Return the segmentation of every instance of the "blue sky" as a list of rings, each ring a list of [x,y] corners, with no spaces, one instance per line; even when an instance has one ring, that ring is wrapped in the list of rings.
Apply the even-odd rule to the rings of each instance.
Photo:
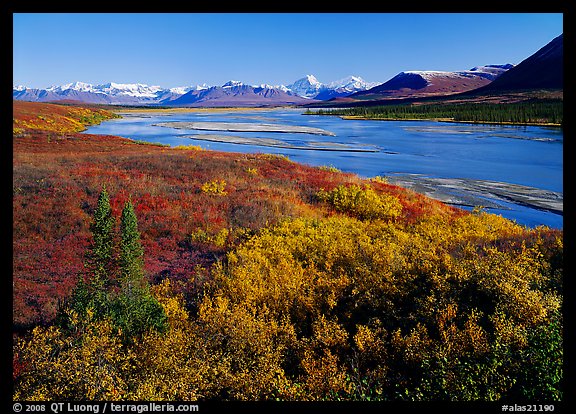
[[[62,13],[15,13],[13,17],[13,84],[39,88],[79,81],[97,84],[109,82],[126,83],[140,83],[170,87],[199,84],[220,85],[232,79],[251,84],[288,84],[308,74],[313,74],[320,82],[329,82],[354,74],[372,82],[384,82],[403,70],[463,70],[486,64],[518,63],[563,32],[563,17],[561,13],[311,13],[240,13],[190,14],[146,13],[132,14]]]

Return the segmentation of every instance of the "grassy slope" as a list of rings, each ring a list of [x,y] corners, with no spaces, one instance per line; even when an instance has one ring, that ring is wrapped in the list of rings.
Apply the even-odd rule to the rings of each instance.
[[[82,266],[84,252],[89,242],[89,224],[100,188],[106,184],[116,214],[129,196],[134,202],[146,253],[146,269],[151,279],[157,281],[166,277],[182,280],[184,290],[192,292],[207,274],[206,269],[249,234],[284,217],[323,217],[330,213],[314,200],[314,194],[322,188],[329,190],[341,184],[362,183],[357,176],[298,164],[282,158],[265,154],[240,154],[178,149],[139,144],[119,137],[78,134],[85,123],[114,116],[107,111],[49,104],[14,102],[14,125],[21,129],[13,137],[14,237],[14,322],[20,326],[52,321],[58,300],[69,293]],[[404,205],[404,221],[438,210],[448,215],[459,215],[463,212],[402,188],[381,183],[372,183],[378,191],[396,194]],[[225,196],[203,192],[202,185],[217,180],[225,180]],[[224,244],[216,239],[225,235],[224,229],[231,229]],[[188,281],[196,273],[195,283]]]

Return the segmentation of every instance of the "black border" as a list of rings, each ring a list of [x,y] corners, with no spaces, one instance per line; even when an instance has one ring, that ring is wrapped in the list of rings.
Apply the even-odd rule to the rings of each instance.
[[[379,13],[435,13],[439,12],[496,13],[516,12],[537,13],[563,13],[566,38],[566,56],[574,57],[576,38],[572,24],[573,15],[569,1],[522,2],[517,4],[510,1],[490,2],[470,0],[442,2],[430,1],[420,5],[411,1],[385,3],[381,1],[360,5],[349,2],[333,2],[325,4],[314,0],[307,4],[302,2],[291,4],[240,2],[227,3],[201,2],[161,5],[157,2],[144,2],[133,7],[100,1],[71,4],[56,2],[45,2],[37,4],[25,1],[2,6],[1,30],[5,54],[13,50],[13,46],[8,48],[9,31],[13,34],[12,13],[52,13],[56,12],[89,13],[143,12],[148,13]],[[209,402],[198,402],[199,412],[218,412],[225,411],[237,413],[274,412],[316,413],[320,411],[335,413],[392,413],[440,411],[444,413],[491,412],[502,412],[502,404],[515,405],[515,401],[483,402],[448,402],[442,401],[420,402],[321,402]],[[574,189],[571,182],[575,176],[573,156],[575,152],[574,120],[567,116],[564,121],[565,134],[568,138],[564,144],[564,257],[569,259],[565,260],[564,279],[564,302],[563,306],[564,322],[564,400],[560,402],[549,402],[555,406],[554,412],[566,412],[569,408],[576,409],[574,352],[576,345],[574,338],[574,301],[571,296],[574,291],[574,273],[571,264],[574,248],[574,221],[572,203]],[[4,326],[2,342],[7,348],[1,360],[2,394],[2,412],[12,413],[12,255],[3,254],[1,260],[7,264],[2,278],[3,292],[7,297],[1,301]],[[9,152],[7,142],[11,135],[10,122],[11,107],[1,112],[7,129],[2,136],[2,156],[6,158],[0,173],[7,189],[12,190],[11,143]],[[565,107],[576,114],[576,103],[574,99],[574,72],[569,58],[564,60],[565,78],[564,97]],[[12,234],[11,195],[9,201],[1,204],[2,230],[4,251],[12,253],[7,234]],[[45,402],[47,413],[51,402]],[[6,79],[6,96],[9,89]],[[8,104],[8,96],[2,102]],[[10,58],[2,61],[12,61],[12,53]],[[8,79],[8,70],[3,71]]]

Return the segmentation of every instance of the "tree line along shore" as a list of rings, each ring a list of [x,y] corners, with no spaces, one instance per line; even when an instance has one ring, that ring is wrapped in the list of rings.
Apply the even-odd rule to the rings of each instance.
[[[316,110],[308,108],[304,113],[308,115],[337,115],[347,119],[405,120],[436,120],[450,122],[535,125],[556,126],[563,126],[563,101],[559,99],[552,100],[548,99],[509,103],[441,103],[419,104],[398,104],[371,106],[362,106],[343,108],[320,108]]]

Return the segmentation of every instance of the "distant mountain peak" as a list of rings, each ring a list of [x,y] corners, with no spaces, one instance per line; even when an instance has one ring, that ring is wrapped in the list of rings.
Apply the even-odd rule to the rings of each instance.
[[[330,99],[336,97],[346,96],[358,91],[362,91],[378,85],[378,83],[368,83],[358,76],[350,75],[346,77],[326,84],[319,82],[315,76],[309,74],[304,77],[287,86],[291,93],[302,97],[323,100]]]
[[[314,75],[309,74],[304,78],[311,84],[320,84],[320,83]]]
[[[223,88],[227,88],[232,87],[242,86],[243,84],[241,81],[231,80],[222,85]]]

